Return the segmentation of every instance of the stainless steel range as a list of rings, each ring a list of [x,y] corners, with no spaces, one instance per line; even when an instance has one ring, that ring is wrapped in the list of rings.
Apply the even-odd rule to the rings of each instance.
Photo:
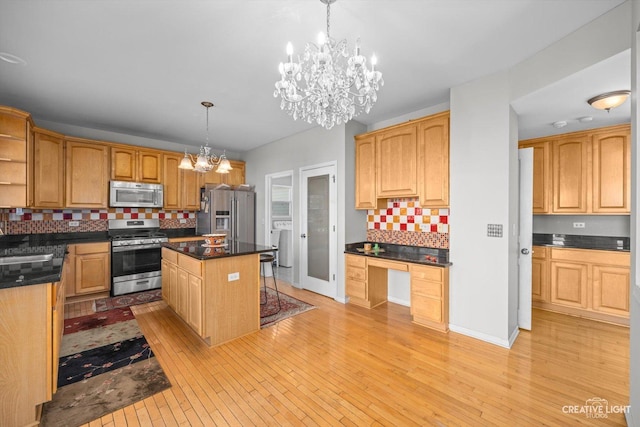
[[[109,220],[109,235],[112,239],[111,267],[112,275],[112,287],[111,294],[114,296],[147,290],[161,288],[161,244],[168,241],[167,235],[159,232],[159,219],[137,219],[135,220]]]

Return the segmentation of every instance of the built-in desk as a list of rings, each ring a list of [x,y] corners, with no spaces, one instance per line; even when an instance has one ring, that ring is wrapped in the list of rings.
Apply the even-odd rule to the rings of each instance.
[[[445,332],[448,332],[448,322],[449,262],[443,263],[431,262],[427,263],[415,262],[424,258],[412,257],[410,261],[402,261],[400,256],[390,251],[377,254],[358,253],[354,247],[347,247],[345,255],[345,288],[346,294],[349,298],[349,303],[371,309],[387,302],[388,288],[388,269],[410,272],[411,299],[410,308],[413,322],[417,324]],[[382,259],[379,255],[386,252],[386,257]]]

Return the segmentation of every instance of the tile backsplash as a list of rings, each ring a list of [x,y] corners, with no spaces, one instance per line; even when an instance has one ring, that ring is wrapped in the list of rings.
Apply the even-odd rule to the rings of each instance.
[[[160,219],[160,228],[195,228],[196,220],[196,213],[192,211],[165,211],[157,209],[141,208],[110,208],[108,209],[60,210],[40,210],[22,209],[22,213],[17,213],[16,209],[0,209],[0,223],[2,223],[5,234],[28,234],[51,233],[82,232],[107,231],[109,219],[148,219],[155,218]],[[78,222],[78,226],[71,226],[70,221]]]
[[[369,210],[367,218],[367,240],[376,242],[429,247],[445,249],[449,249],[449,209],[438,209],[422,208],[417,198],[404,198],[400,199],[389,199],[386,209]]]

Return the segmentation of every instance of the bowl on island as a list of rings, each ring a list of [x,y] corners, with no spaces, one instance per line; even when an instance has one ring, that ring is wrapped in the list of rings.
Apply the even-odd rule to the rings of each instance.
[[[205,244],[209,246],[212,246],[223,245],[225,241],[226,235],[227,234],[204,234],[203,236],[205,239]]]

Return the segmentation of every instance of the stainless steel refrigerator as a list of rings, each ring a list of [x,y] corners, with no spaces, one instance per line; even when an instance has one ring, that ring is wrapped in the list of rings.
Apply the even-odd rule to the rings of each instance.
[[[201,189],[201,209],[197,214],[196,232],[200,234],[225,233],[227,243],[242,242],[255,243],[255,192],[229,189],[215,189],[215,185],[208,185]]]

